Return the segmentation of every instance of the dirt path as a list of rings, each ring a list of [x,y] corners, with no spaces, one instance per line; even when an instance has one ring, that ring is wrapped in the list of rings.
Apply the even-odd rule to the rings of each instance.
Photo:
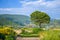
[[[37,37],[26,37],[20,38],[22,37],[17,37],[17,39],[15,40],[41,40]]]
[[[17,30],[18,29],[14,29],[14,32],[18,33],[17,34],[17,35],[21,33],[23,31],[21,29]]]

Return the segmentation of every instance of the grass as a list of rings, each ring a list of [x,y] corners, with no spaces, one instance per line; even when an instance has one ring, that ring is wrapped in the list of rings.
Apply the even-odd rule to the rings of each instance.
[[[40,33],[40,36],[41,40],[60,40],[60,30],[46,30],[48,31],[44,31]],[[41,37],[42,35],[42,39]],[[41,33],[42,33],[42,34],[41,35]]]
[[[23,37],[40,37],[40,40],[60,40],[60,30],[52,30],[54,29],[44,30],[44,31],[39,28],[24,28],[24,30],[32,30],[32,32],[31,33],[26,31],[23,31],[21,35]]]
[[[39,35],[37,34],[22,34],[19,36],[24,37],[39,37]]]

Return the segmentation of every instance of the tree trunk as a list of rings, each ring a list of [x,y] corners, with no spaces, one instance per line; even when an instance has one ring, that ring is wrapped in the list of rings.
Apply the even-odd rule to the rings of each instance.
[[[39,25],[40,28],[43,28],[41,26],[41,22]]]

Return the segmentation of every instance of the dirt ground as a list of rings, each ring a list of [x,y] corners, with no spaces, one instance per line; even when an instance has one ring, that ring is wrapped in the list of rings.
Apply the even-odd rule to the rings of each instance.
[[[22,37],[17,37],[17,39],[15,40],[41,40],[37,37],[26,37],[20,38]]]

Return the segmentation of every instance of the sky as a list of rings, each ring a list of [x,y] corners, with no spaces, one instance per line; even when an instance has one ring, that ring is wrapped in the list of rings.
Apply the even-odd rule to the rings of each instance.
[[[31,13],[37,10],[40,11],[47,13],[50,17],[56,19],[60,19],[60,0],[0,0],[0,14],[12,14],[25,15],[30,16]]]

